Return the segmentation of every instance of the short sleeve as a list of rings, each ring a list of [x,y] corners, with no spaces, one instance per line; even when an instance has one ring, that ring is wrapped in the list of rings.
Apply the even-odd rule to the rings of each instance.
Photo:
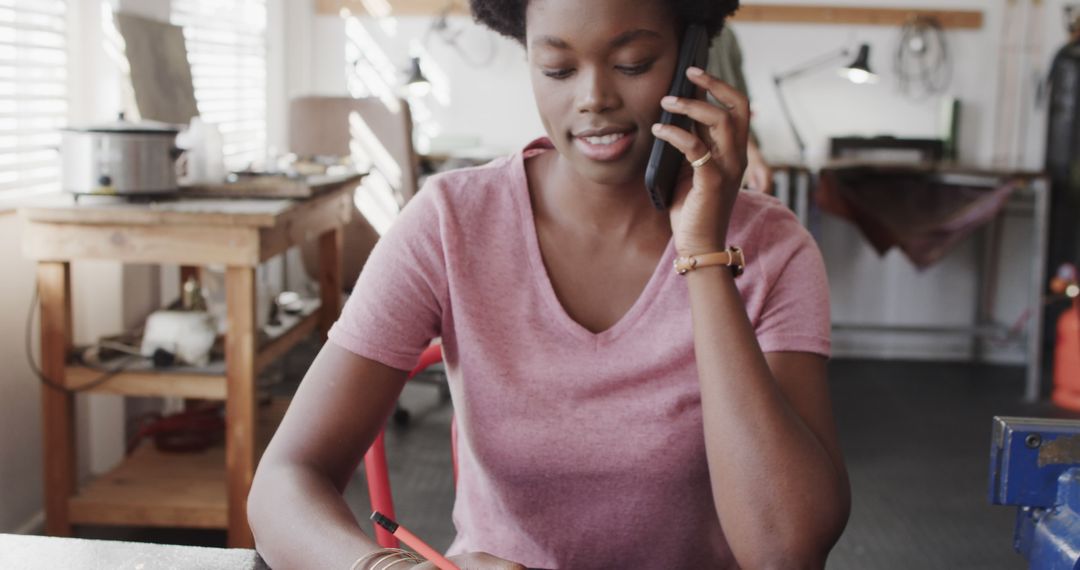
[[[831,349],[830,333],[831,329],[829,291],[826,271],[820,251],[811,235],[787,208],[778,207],[768,211],[760,230],[765,233],[759,254],[767,287],[764,303],[756,327],[757,338],[763,352],[809,352],[829,357]]]
[[[387,233],[380,238],[366,263],[340,316],[329,332],[330,341],[354,353],[400,370],[411,370],[416,364],[421,353],[440,332],[443,312],[447,302],[447,282],[438,189],[437,184],[430,182],[405,207]]]

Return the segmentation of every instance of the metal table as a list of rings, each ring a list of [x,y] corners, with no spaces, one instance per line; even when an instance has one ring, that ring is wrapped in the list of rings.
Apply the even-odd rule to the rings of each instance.
[[[919,326],[854,323],[833,323],[833,331],[907,333],[915,334],[940,333],[971,336],[975,341],[975,358],[981,358],[985,350],[983,339],[1008,333],[1008,327],[994,322],[987,307],[990,294],[996,284],[996,261],[1001,252],[999,240],[992,239],[1000,228],[1001,220],[1007,216],[1029,216],[1033,222],[1027,298],[1029,314],[1024,335],[1026,358],[1025,401],[1039,400],[1042,386],[1043,293],[1047,283],[1046,251],[1048,238],[1050,183],[1046,174],[1037,172],[975,168],[945,163],[896,164],[859,161],[839,161],[828,164],[825,168],[875,168],[883,172],[924,173],[941,183],[994,188],[1008,180],[1015,180],[1021,183],[995,221],[976,234],[978,258],[976,264],[980,277],[980,286],[975,296],[976,322],[969,326],[923,325]],[[773,165],[776,181],[776,196],[794,211],[804,226],[808,226],[816,176],[804,165]]]

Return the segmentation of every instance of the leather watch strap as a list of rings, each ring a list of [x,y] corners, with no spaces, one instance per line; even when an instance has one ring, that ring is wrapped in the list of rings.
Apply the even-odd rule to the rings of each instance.
[[[674,262],[675,271],[682,275],[701,267],[720,265],[730,267],[734,276],[737,277],[742,274],[745,266],[745,259],[742,249],[734,245],[720,252],[678,257]]]

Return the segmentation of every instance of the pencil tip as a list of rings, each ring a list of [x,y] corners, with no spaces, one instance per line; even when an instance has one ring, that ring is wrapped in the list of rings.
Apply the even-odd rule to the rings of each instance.
[[[391,519],[382,514],[377,511],[373,511],[370,519],[378,525],[384,528],[388,531],[392,533],[396,531],[399,525]]]

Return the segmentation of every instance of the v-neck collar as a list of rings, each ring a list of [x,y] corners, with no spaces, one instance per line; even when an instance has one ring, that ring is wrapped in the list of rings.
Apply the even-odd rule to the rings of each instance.
[[[549,274],[543,260],[531,199],[525,163],[526,158],[546,151],[555,152],[548,141],[542,138],[530,144],[515,157],[516,187],[513,191],[526,243],[527,255],[531,269],[540,278],[532,280],[540,290],[541,295],[557,321],[573,336],[584,341],[593,342],[597,346],[614,341],[634,325],[649,308],[666,281],[673,272],[671,268],[674,257],[673,238],[669,238],[663,254],[644,288],[630,308],[611,327],[599,332],[593,332],[571,317],[557,296]]]

